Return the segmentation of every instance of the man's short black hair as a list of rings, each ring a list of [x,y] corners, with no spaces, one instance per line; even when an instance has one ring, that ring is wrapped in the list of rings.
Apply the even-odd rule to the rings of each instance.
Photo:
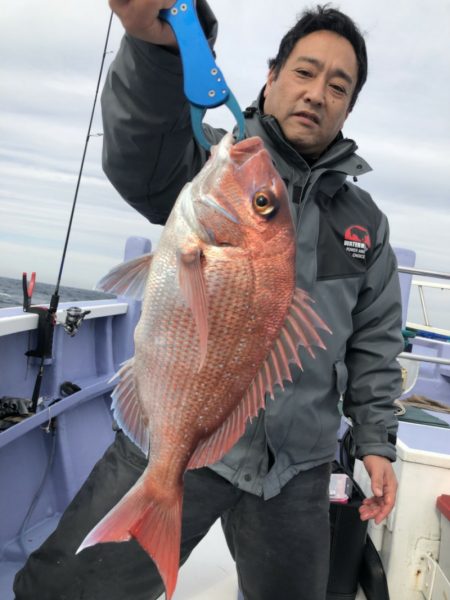
[[[283,37],[280,44],[277,56],[268,61],[269,67],[274,73],[276,79],[289,57],[296,43],[303,37],[316,31],[325,30],[331,31],[347,39],[354,49],[358,66],[358,75],[356,85],[350,103],[350,110],[352,109],[361,90],[367,78],[367,54],[365,41],[359,29],[352,19],[338,10],[327,5],[317,5],[315,10],[311,9],[303,12],[299,20]]]

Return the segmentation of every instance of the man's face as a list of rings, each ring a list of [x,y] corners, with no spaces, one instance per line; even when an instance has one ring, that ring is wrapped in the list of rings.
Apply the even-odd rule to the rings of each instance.
[[[358,73],[357,60],[353,47],[347,39],[331,31],[319,30],[299,39],[276,79],[272,69],[269,74],[264,94],[264,113],[273,115],[279,123],[286,138],[303,156],[317,158],[327,147],[340,131],[347,116]]]

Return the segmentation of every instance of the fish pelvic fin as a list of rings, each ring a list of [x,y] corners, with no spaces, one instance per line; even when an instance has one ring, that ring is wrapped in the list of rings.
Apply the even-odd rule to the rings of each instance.
[[[261,366],[240,403],[216,431],[207,438],[200,441],[190,459],[187,469],[199,468],[217,461],[235,444],[244,433],[246,425],[248,419],[252,420],[265,405],[265,397],[267,392],[274,400],[274,387],[277,383],[284,390],[284,381],[292,382],[292,376],[290,370],[290,364],[295,364],[303,371],[303,366],[297,351],[299,344],[305,347],[311,357],[315,358],[313,346],[325,349],[325,345],[316,329],[322,329],[331,334],[331,331],[310,305],[313,301],[307,293],[298,288],[294,292],[292,304],[288,311],[284,324],[267,357]]]
[[[148,480],[144,483],[143,476],[113,509],[91,530],[78,549],[77,554],[83,550],[98,543],[127,541],[134,538],[154,561],[162,578],[165,587],[167,600],[172,597],[176,584],[178,574],[180,557],[182,500],[183,486],[178,486],[175,493],[169,497],[166,490],[164,495],[154,491],[157,486],[150,486]]]
[[[113,400],[111,407],[113,411],[114,417],[120,427],[125,433],[142,451],[147,457],[149,452],[150,438],[148,423],[148,419],[142,409],[135,385],[134,370],[134,357],[124,363],[116,374],[114,378],[119,378],[119,382],[114,389],[111,395]]]
[[[196,247],[185,249],[180,249],[177,254],[178,264],[178,275],[180,288],[185,299],[193,314],[199,336],[200,346],[200,355],[198,372],[202,369],[206,359],[208,336],[208,308],[207,293],[201,263],[201,249]]]
[[[105,292],[114,293],[120,296],[124,296],[140,300],[144,297],[145,288],[152,260],[152,254],[145,254],[134,259],[125,262],[118,265],[112,269],[96,284],[96,288]]]

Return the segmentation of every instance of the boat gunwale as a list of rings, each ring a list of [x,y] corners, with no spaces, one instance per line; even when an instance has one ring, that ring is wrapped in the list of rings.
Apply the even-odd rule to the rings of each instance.
[[[35,313],[26,312],[20,307],[7,307],[0,310],[0,337],[4,336],[37,329],[38,323],[38,315]],[[77,302],[78,307],[92,311],[84,318],[87,320],[111,316],[126,314],[129,306],[127,302],[111,299],[113,300],[90,300]],[[65,322],[66,310],[74,305],[74,302],[65,302],[60,304],[60,307],[57,312],[57,320],[56,325],[61,325]]]

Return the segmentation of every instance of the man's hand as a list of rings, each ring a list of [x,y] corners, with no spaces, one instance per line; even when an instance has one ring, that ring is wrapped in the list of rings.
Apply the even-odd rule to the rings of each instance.
[[[364,499],[362,505],[359,510],[361,520],[365,521],[373,518],[378,525],[390,513],[394,506],[396,498],[397,486],[397,480],[390,461],[385,457],[374,455],[368,455],[363,458],[364,465],[370,477],[373,497]]]
[[[154,44],[168,46],[173,48],[177,48],[177,44],[172,30],[168,23],[158,18],[159,10],[170,8],[175,2],[175,0],[109,0],[109,4],[113,12],[117,15],[126,31],[132,36]]]

